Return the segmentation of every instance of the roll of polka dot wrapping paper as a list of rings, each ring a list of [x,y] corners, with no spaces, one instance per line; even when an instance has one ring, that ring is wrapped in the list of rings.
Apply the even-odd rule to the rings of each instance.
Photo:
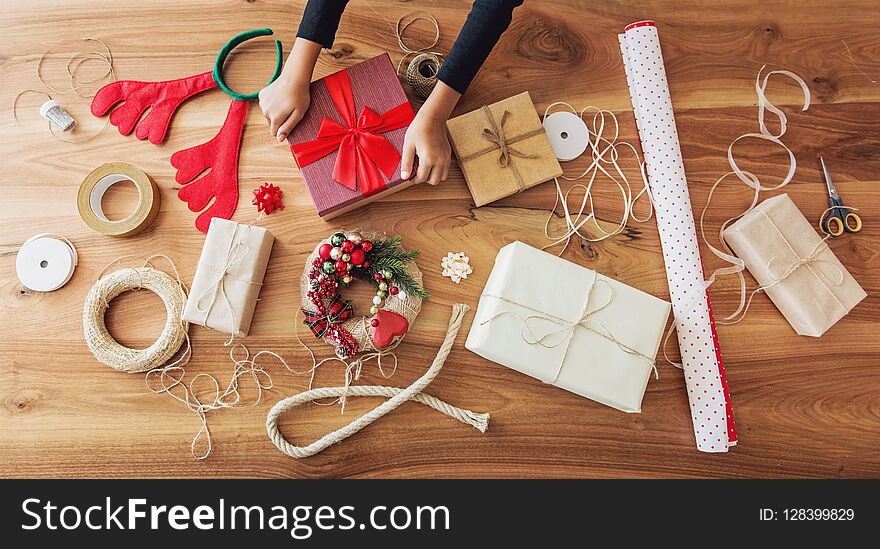
[[[653,21],[641,21],[627,26],[619,38],[629,88],[657,219],[671,299],[676,325],[695,436],[698,449],[705,452],[725,452],[737,441],[730,399],[710,303],[703,272],[694,220],[657,28]]]

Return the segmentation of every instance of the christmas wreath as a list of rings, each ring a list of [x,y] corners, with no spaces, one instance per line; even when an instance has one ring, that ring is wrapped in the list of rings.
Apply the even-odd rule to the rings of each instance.
[[[402,248],[400,236],[389,237],[370,231],[336,232],[319,244],[308,258],[301,285],[304,322],[316,337],[335,347],[337,356],[344,361],[363,351],[372,350],[379,351],[396,343],[410,328],[428,294],[422,286],[422,274],[414,262],[420,252]],[[356,280],[375,284],[376,290],[368,316],[355,317],[351,300],[343,299],[342,290]]]

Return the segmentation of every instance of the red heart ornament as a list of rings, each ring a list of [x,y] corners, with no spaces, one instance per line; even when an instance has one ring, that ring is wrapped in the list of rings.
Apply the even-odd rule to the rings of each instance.
[[[382,309],[373,317],[378,321],[377,325],[372,327],[372,339],[374,346],[378,349],[384,348],[392,344],[395,338],[403,335],[408,331],[409,325],[408,321],[404,316],[387,310]]]

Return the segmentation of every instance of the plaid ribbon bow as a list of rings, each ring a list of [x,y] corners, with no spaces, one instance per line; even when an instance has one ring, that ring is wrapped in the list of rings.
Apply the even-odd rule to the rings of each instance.
[[[353,311],[351,305],[351,300],[343,300],[339,294],[336,294],[332,300],[325,307],[324,313],[316,311],[310,311],[303,309],[304,316],[305,318],[303,322],[312,332],[316,338],[322,338],[331,326],[340,324],[353,317]]]

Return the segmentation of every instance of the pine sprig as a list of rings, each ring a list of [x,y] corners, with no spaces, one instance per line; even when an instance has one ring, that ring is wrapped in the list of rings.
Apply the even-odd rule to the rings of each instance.
[[[383,237],[372,240],[373,248],[368,255],[370,259],[370,267],[366,269],[357,269],[353,273],[357,278],[368,282],[373,282],[375,273],[386,270],[392,274],[392,283],[408,294],[416,296],[424,300],[429,299],[429,294],[408,272],[408,264],[415,260],[419,255],[419,250],[405,250],[400,247],[402,239],[399,235],[391,237]]]

